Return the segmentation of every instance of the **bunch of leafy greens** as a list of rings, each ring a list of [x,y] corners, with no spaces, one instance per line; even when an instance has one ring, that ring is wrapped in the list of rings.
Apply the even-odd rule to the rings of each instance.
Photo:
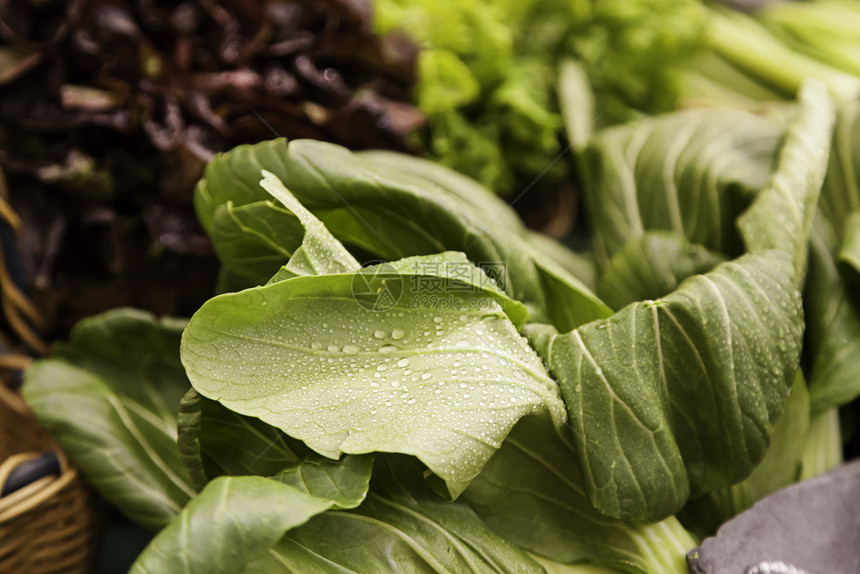
[[[404,30],[423,44],[419,59],[419,80],[416,97],[417,105],[429,118],[421,137],[422,146],[433,158],[473,178],[500,194],[507,194],[541,174],[559,151],[561,123],[553,96],[555,70],[562,57],[573,56],[581,60],[600,96],[602,117],[607,123],[630,117],[637,110],[651,113],[672,110],[680,88],[680,68],[700,41],[701,11],[696,0],[576,0],[522,1],[456,0],[375,0],[378,31]],[[555,183],[564,174],[563,163],[542,178],[544,182]]]
[[[159,532],[134,566],[133,572],[273,572],[342,571],[499,572],[590,571],[588,564],[630,572],[686,572],[685,555],[696,543],[674,514],[699,531],[734,509],[722,501],[744,492],[751,500],[798,478],[811,405],[799,369],[804,323],[801,295],[820,191],[827,166],[834,114],[824,87],[810,83],[790,111],[772,118],[733,111],[697,111],[657,117],[597,133],[576,150],[588,187],[600,280],[592,288],[576,277],[584,260],[527,233],[509,208],[478,184],[441,166],[388,152],[352,152],[328,143],[278,140],[235,149],[212,160],[196,191],[196,208],[223,264],[222,293],[205,303],[186,325],[128,309],[111,312],[80,323],[69,342],[28,370],[23,394],[66,452],[108,500],[133,519]],[[571,130],[592,133],[588,91],[582,70],[569,63],[563,74],[565,111]],[[843,249],[845,265],[856,272],[856,233]]]
[[[579,149],[580,168],[587,178],[587,204],[595,225],[595,256],[602,267],[596,293],[615,308],[672,291],[683,277],[704,271],[734,255],[757,236],[770,237],[770,245],[785,246],[794,241],[784,231],[796,228],[774,210],[774,223],[783,230],[781,236],[754,226],[749,212],[736,219],[752,198],[763,204],[762,185],[772,177],[768,167],[777,157],[785,136],[784,122],[796,123],[797,110],[773,105],[763,117],[736,110],[687,111],[605,130]],[[715,489],[688,504],[680,516],[697,533],[711,533],[725,520],[768,493],[800,478],[809,478],[841,462],[842,446],[837,408],[860,396],[857,353],[860,342],[860,303],[852,293],[856,272],[856,221],[860,198],[855,167],[860,159],[856,154],[858,102],[840,106],[818,209],[802,225],[809,244],[794,256],[797,268],[808,263],[808,277],[797,284],[804,292],[805,333],[802,366],[786,406],[788,414],[776,428],[769,454],[748,479],[727,489]],[[562,103],[570,129],[589,134],[589,93],[580,67],[568,62],[561,74]],[[800,179],[779,181],[781,197],[800,188]],[[782,350],[782,329],[771,330]],[[700,162],[711,156],[710,166]]]
[[[745,109],[774,109],[774,102],[792,100],[801,84],[810,77],[823,82],[838,105],[837,127],[833,137],[830,163],[810,241],[809,278],[804,287],[806,326],[803,366],[809,388],[812,419],[803,476],[810,476],[839,462],[842,449],[841,426],[850,430],[858,412],[856,399],[860,390],[860,363],[856,359],[860,346],[860,303],[856,296],[856,213],[860,207],[857,143],[860,132],[857,117],[860,106],[860,6],[855,2],[843,0],[812,0],[792,2],[766,2],[750,14],[709,5],[705,10],[704,49],[685,73],[683,103],[729,106]],[[736,493],[720,502],[727,508],[749,503],[749,493]],[[858,436],[846,436],[849,456],[857,454]]]
[[[765,2],[752,14],[711,5],[705,6],[703,46],[684,73],[682,101],[704,102],[748,106],[765,101],[792,99],[805,78],[815,78],[824,83],[837,101],[848,102],[860,96],[860,6],[852,0],[806,0],[790,2]]]

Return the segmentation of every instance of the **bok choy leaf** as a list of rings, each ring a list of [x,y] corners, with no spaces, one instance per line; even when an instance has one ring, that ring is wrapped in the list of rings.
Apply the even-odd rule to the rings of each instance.
[[[799,291],[806,268],[806,247],[827,163],[834,112],[824,87],[810,82],[801,93],[801,109],[788,131],[772,176],[766,167],[779,131],[761,119],[737,117],[734,123],[711,124],[723,111],[651,119],[596,135],[587,152],[598,167],[588,187],[595,222],[598,252],[616,253],[650,229],[670,229],[701,245],[725,252],[731,244],[728,224],[735,221],[731,190],[744,190],[738,197],[755,195],[755,201],[736,219],[749,254],[685,281],[676,291],[657,300],[633,303],[610,318],[596,321],[560,336],[551,329],[531,327],[531,340],[558,380],[567,407],[588,495],[595,507],[609,516],[651,521],[675,514],[688,498],[731,485],[747,477],[763,458],[798,367],[804,325]],[[706,161],[736,136],[738,147],[761,151],[758,156],[724,149],[718,161]],[[682,166],[700,165],[696,180],[684,182]],[[732,125],[743,125],[746,131],[733,132]],[[645,160],[647,152],[657,153],[655,160]]]
[[[189,382],[179,361],[178,345],[185,321],[167,319],[157,320],[150,314],[128,309],[118,309],[85,320],[76,327],[68,343],[56,346],[52,357],[38,362],[26,372],[23,394],[42,424],[101,494],[131,519],[149,529],[158,529],[170,522],[196,492],[177,449],[177,415],[180,400],[189,388]]]

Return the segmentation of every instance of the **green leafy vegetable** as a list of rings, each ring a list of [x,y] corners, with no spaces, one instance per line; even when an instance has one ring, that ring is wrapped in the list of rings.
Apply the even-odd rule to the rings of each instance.
[[[807,263],[807,247],[822,185],[826,174],[835,117],[832,101],[827,97],[821,84],[809,82],[801,90],[799,97],[802,108],[796,120],[789,126],[785,143],[780,152],[779,165],[753,204],[738,220],[737,224],[748,250],[753,253],[760,253],[775,249],[784,250],[792,256],[798,285],[802,285]]]
[[[339,242],[333,238],[324,225],[302,206],[273,174],[263,171],[263,180],[260,185],[283,207],[277,206],[270,201],[251,203],[235,208],[231,200],[217,207],[214,213],[211,232],[214,245],[226,271],[239,276],[251,286],[266,283],[278,269],[277,281],[295,276],[353,271],[360,265]]]
[[[288,466],[278,473],[273,478],[298,490],[333,503],[333,508],[346,509],[354,508],[360,505],[367,495],[373,461],[372,456],[346,456],[340,461],[334,461],[311,453],[300,461]]]
[[[814,224],[810,250],[810,271],[806,291],[805,303],[807,314],[807,355],[812,366],[808,376],[813,414],[818,414],[851,401],[860,394],[860,363],[856,359],[860,354],[860,304],[839,268],[840,252],[850,253],[853,223],[857,218],[850,215],[860,209],[860,159],[858,142],[860,137],[860,106],[856,104],[841,106],[833,141],[828,171],[821,194],[819,216]]]
[[[860,79],[822,62],[792,50],[775,37],[758,21],[740,12],[727,9],[712,8],[708,10],[706,31],[708,46],[731,63],[764,84],[788,97],[793,97],[804,81],[809,78],[814,78],[824,83],[834,97],[842,101],[848,101],[860,94]]]
[[[628,242],[627,246],[611,258],[600,279],[598,292],[604,301],[616,310],[637,301],[657,299],[674,291],[683,280],[691,276],[707,272],[726,259],[721,255],[689,242],[682,236],[672,233],[647,231],[639,238]]]
[[[530,233],[529,240],[536,252],[536,256],[552,261],[583,284],[591,291],[597,291],[597,267],[596,262],[590,252],[574,252],[563,245],[540,233]],[[586,321],[580,321],[578,324]]]
[[[276,275],[276,280],[283,280],[295,276],[333,274],[355,271],[361,266],[344,247],[329,233],[324,224],[317,219],[297,201],[278,178],[269,172],[262,171],[263,179],[259,184],[298,218],[305,230],[304,240],[301,246],[292,252],[287,263]]]
[[[278,429],[252,417],[243,416],[226,408],[219,403],[201,396],[192,388],[181,401],[178,422],[178,446],[181,458],[199,491],[212,479],[224,475],[253,475],[270,476],[299,461],[306,453],[306,449],[297,441],[291,439]]]
[[[520,422],[486,468],[464,493],[463,497],[492,528],[510,540],[534,553],[565,564],[583,562],[598,563],[645,574],[655,572],[686,574],[685,554],[696,544],[673,517],[653,524],[629,523],[611,519],[597,511],[590,503],[586,494],[571,437],[555,428],[546,417],[527,417]]]
[[[805,446],[809,438],[810,417],[809,396],[802,374],[798,373],[782,414],[774,429],[771,444],[763,460],[745,480],[729,487],[711,492],[700,498],[690,501],[679,515],[685,525],[702,537],[714,535],[719,526],[732,517],[752,506],[755,502],[776,491],[797,481],[801,475]]]
[[[404,30],[424,43],[419,60],[420,79],[415,100],[428,117],[427,126],[419,141],[434,159],[472,177],[499,193],[507,194],[541,174],[542,183],[552,184],[565,175],[562,166],[550,164],[560,150],[558,138],[562,125],[554,101],[554,71],[562,58],[576,57],[598,90],[601,115],[609,121],[628,118],[639,110],[651,112],[671,110],[680,91],[680,69],[701,42],[702,8],[695,1],[637,0],[602,0],[595,2],[568,2],[561,0],[487,2],[482,0],[453,1],[375,0],[379,31]]]
[[[857,274],[860,274],[860,210],[851,214],[845,225],[845,234],[839,254],[839,261],[848,267],[849,280],[854,282],[851,284],[856,287],[857,283]]]
[[[813,417],[810,422],[808,438],[803,454],[801,479],[804,480],[815,477],[834,468],[843,462],[843,458],[839,414],[837,409],[830,409]]]
[[[736,254],[741,246],[733,223],[768,180],[783,136],[782,126],[772,120],[745,112],[730,110],[690,110],[604,130],[595,135],[583,159],[587,169],[586,201],[593,221],[595,250],[599,262],[604,264],[631,240],[641,237],[645,231],[663,230],[683,235],[689,241],[716,252]]]
[[[416,455],[445,480],[455,497],[479,471],[519,417],[546,408],[560,421],[565,417],[554,383],[503,311],[504,295],[491,297],[481,292],[450,293],[451,305],[444,309],[422,309],[422,298],[433,293],[421,285],[429,275],[382,265],[368,273],[300,277],[211,299],[195,314],[183,336],[182,357],[190,378],[197,391],[244,415],[255,416],[301,440],[317,452],[335,459],[342,453],[398,452]],[[354,282],[367,280],[369,293],[382,292],[390,282],[399,284],[403,293],[384,310],[372,311],[353,299]]]
[[[723,264],[708,274],[691,278],[672,294],[656,301],[632,304],[609,319],[594,322],[569,333],[534,341],[558,382],[569,413],[589,497],[599,510],[612,516],[654,520],[674,514],[688,498],[731,484],[747,476],[765,454],[771,430],[780,413],[798,362],[802,330],[802,316],[792,279],[793,268],[781,252],[770,252],[765,256],[745,256],[736,262]]]
[[[203,226],[210,230],[213,213],[229,202],[239,206],[267,199],[270,195],[259,186],[261,170],[266,169],[278,177],[295,198],[325,224],[335,237],[345,245],[362,249],[379,259],[391,261],[417,255],[427,255],[449,250],[463,251],[469,260],[492,273],[502,269],[501,284],[511,298],[521,301],[529,308],[534,320],[553,322],[560,329],[569,329],[610,314],[609,308],[567,271],[535,252],[522,225],[509,207],[472,181],[426,161],[410,158],[395,161],[396,156],[378,152],[354,154],[340,147],[320,142],[275,140],[252,146],[241,146],[209,163],[205,177],[198,186],[196,207]]]
[[[677,512],[690,495],[698,496],[745,479],[763,458],[798,365],[803,324],[799,287],[805,268],[806,245],[828,158],[833,112],[822,86],[809,84],[801,94],[802,109],[788,131],[775,172],[737,223],[748,249],[753,253],[717,267],[713,272],[688,279],[674,292],[658,300],[634,303],[612,316],[559,336],[551,329],[532,328],[532,342],[559,381],[574,433],[587,492],[594,506],[610,516],[647,520],[659,519]],[[612,254],[650,229],[668,229],[724,249],[726,222],[719,227],[682,224],[698,220],[680,217],[687,205],[702,205],[710,194],[712,208],[719,214],[724,195],[710,179],[691,196],[678,194],[692,188],[677,184],[679,157],[702,163],[707,154],[683,155],[682,150],[696,145],[689,126],[716,127],[709,113],[651,120],[609,131],[621,138],[614,140],[595,136],[589,153],[597,160],[607,158],[622,170],[640,159],[656,133],[674,155],[658,156],[659,179],[653,179],[654,162],[646,162],[636,178],[603,170],[611,179],[596,179],[591,191],[597,236],[605,238],[601,246]],[[761,159],[738,173],[761,174]],[[666,165],[675,165],[674,178],[665,177]],[[605,201],[607,192],[619,202],[615,208]],[[708,174],[712,164],[705,163],[696,175]],[[770,125],[760,124],[760,132],[773,135]],[[725,140],[718,140],[706,149],[719,149]],[[669,125],[679,128],[673,134],[663,130]],[[702,417],[690,418],[693,408]],[[749,157],[727,160],[749,162]]]
[[[152,574],[166,572],[182,572],[190,574],[243,572],[248,563],[265,554],[279,541],[286,531],[304,523],[313,516],[326,510],[331,504],[274,480],[249,476],[245,477],[222,477],[214,480],[158,535],[139,557],[131,569],[131,574]]]
[[[409,571],[435,573],[460,572],[495,572],[512,573],[541,572],[541,568],[523,552],[495,534],[465,504],[449,502],[429,491],[421,479],[420,470],[407,462],[381,460],[373,491],[358,509],[349,512],[331,511],[315,517],[304,526],[291,531],[271,552],[269,556],[251,565],[247,571],[288,572],[334,571],[369,572]]]
[[[619,570],[605,568],[603,567],[583,564],[569,565],[549,560],[540,556],[532,555],[532,558],[541,566],[542,566],[547,574],[618,574]]]
[[[742,491],[748,505],[737,509],[737,513],[755,502],[776,491],[797,481],[800,475],[803,453],[803,446],[807,442],[810,423],[809,408],[809,396],[802,373],[798,372],[783,412],[774,430],[770,446],[764,458],[747,479],[731,488]]]
[[[755,16],[788,46],[821,62],[852,74],[856,76],[860,75],[860,40],[856,31],[860,28],[860,10],[855,3],[847,0],[818,0],[814,2],[776,3],[768,5]]]
[[[764,115],[728,110],[689,111],[599,130],[589,83],[605,93],[636,94],[649,80],[600,76],[585,62],[563,64],[561,98],[575,152],[591,217],[595,254],[577,254],[525,229],[510,208],[477,183],[430,162],[385,152],[354,153],[322,142],[278,140],[240,148],[213,159],[198,187],[195,207],[224,264],[222,287],[238,290],[213,297],[184,325],[124,310],[85,322],[54,355],[30,369],[24,393],[69,454],[106,496],[137,522],[162,530],[139,559],[133,572],[377,572],[576,572],[604,566],[638,574],[686,572],[685,555],[696,543],[680,522],[703,534],[768,493],[839,462],[836,406],[856,396],[852,382],[859,225],[853,162],[853,107],[840,111],[849,121],[833,135],[834,113],[824,86],[810,82],[800,92],[799,105],[774,108]],[[500,128],[515,148],[536,124],[556,130],[555,111],[542,103],[547,65],[539,50],[562,45],[552,61],[567,53],[607,53],[608,70],[617,48],[642,51],[632,65],[650,61],[649,50],[625,30],[652,0],[624,9],[615,2],[594,3],[574,41],[576,23],[549,17],[559,6],[498,4],[492,19],[480,20],[488,5],[474,1],[450,21],[510,50],[494,60],[478,50],[456,65],[464,47],[455,43],[423,52],[454,84],[432,88],[440,116],[458,122],[466,100],[517,111]],[[518,56],[520,38],[500,23],[513,16],[540,35]],[[671,37],[654,28],[644,41]],[[499,83],[485,95],[484,82],[495,76]],[[801,364],[811,376],[807,395]],[[611,308],[587,287],[596,286]]]
[[[855,359],[855,352],[860,352],[860,308],[853,301],[836,264],[839,244],[831,225],[822,217],[817,220],[810,247],[810,260],[809,279],[806,289],[807,295],[804,301],[807,315],[807,353],[812,361],[809,383],[813,414],[819,414],[850,401],[860,394],[860,366]]]
[[[574,153],[578,157],[586,148],[594,134],[596,118],[595,107],[595,97],[586,73],[581,64],[568,58],[559,65],[558,80],[559,103],[565,124],[567,139]]]
[[[744,108],[759,108],[762,103],[793,99],[804,82],[811,77],[825,84],[836,101],[851,103],[860,93],[860,37],[856,32],[860,18],[860,8],[851,0],[817,0],[792,2],[764,2],[754,11],[733,10],[713,4],[704,5],[705,31],[701,53],[691,61],[685,75],[683,101],[688,104],[726,105]]]
[[[119,309],[85,320],[76,327],[69,342],[55,347],[53,357],[39,362],[27,370],[23,394],[43,425],[102,495],[133,520],[151,529],[157,529],[169,523],[196,492],[176,449],[176,422],[179,400],[190,386],[179,361],[179,340],[185,322],[171,319],[157,321],[150,314],[127,309]]]
[[[263,284],[290,258],[296,246],[300,245],[303,238],[301,223],[291,212],[267,200],[235,207],[231,201],[218,207],[214,214],[210,235],[217,254],[222,264],[222,274],[229,273],[235,276],[233,280],[247,286]]]

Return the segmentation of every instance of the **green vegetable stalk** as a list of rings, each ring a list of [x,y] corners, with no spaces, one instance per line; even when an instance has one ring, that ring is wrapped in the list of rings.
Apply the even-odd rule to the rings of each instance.
[[[804,1],[767,3],[762,9],[751,14],[713,6],[705,7],[705,40],[701,51],[685,72],[683,101],[694,103],[702,102],[746,106],[759,102],[793,99],[804,80],[811,77],[823,82],[837,102],[850,102],[860,95],[860,35],[857,31],[860,23],[860,11],[854,2],[841,0],[810,0]]]

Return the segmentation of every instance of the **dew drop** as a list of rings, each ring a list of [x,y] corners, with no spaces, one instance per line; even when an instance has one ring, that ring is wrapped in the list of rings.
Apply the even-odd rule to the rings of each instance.
[[[400,329],[394,329],[392,332],[391,337],[396,340],[398,340],[402,339],[405,335],[405,331],[404,331]]]

